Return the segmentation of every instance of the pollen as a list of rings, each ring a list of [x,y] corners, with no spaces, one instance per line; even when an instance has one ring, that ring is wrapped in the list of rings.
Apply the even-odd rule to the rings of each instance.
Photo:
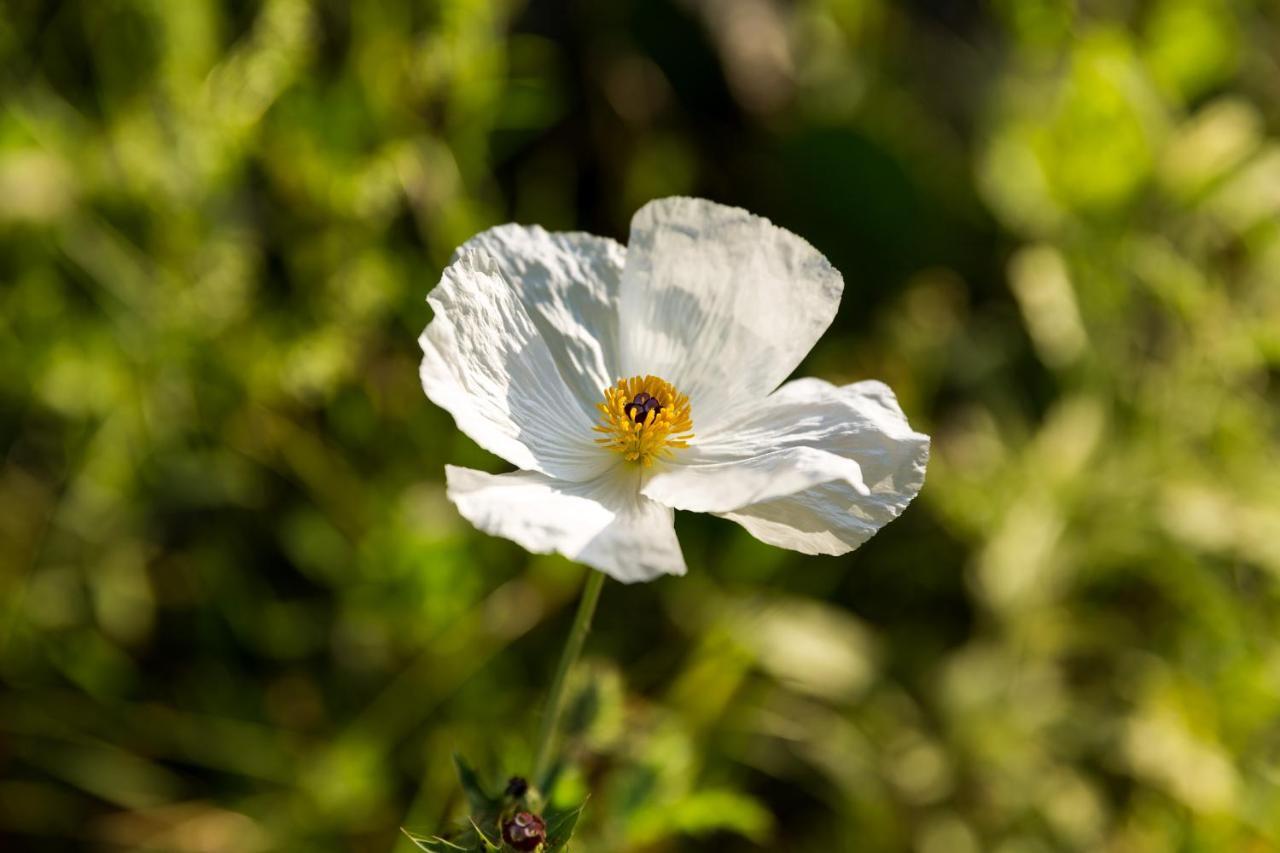
[[[627,461],[648,467],[657,459],[670,458],[673,450],[686,447],[693,436],[689,399],[663,379],[648,375],[619,380],[615,385],[604,390],[604,400],[596,406],[602,414],[601,423],[593,428],[605,437],[594,439],[599,444],[622,455]]]

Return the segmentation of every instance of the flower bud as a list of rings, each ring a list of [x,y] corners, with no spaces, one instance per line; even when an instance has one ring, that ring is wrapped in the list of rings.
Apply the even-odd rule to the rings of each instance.
[[[535,851],[546,839],[546,824],[540,816],[526,811],[516,813],[502,825],[503,840],[514,849],[522,851]]]

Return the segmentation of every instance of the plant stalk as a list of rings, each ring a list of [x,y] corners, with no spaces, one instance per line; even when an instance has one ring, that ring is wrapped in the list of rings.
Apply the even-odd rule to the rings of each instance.
[[[563,712],[568,676],[580,654],[606,577],[601,571],[589,570],[572,626],[561,655],[548,696],[541,724],[533,775],[534,784],[540,784],[551,765],[560,718]]]

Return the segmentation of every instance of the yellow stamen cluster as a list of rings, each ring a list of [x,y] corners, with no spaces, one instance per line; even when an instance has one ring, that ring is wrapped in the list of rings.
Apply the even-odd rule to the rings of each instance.
[[[595,442],[619,453],[628,461],[650,467],[656,458],[669,458],[673,449],[685,447],[693,437],[689,400],[669,383],[655,376],[638,376],[618,381],[615,386],[605,389],[603,402],[597,406],[602,414],[602,423],[593,429],[605,435]],[[638,410],[632,405],[642,393],[656,400],[660,408],[641,415],[639,423],[632,417]]]

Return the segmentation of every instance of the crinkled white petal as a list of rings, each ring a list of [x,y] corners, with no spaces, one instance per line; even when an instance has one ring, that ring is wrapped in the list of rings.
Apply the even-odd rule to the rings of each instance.
[[[551,350],[552,335],[544,335],[531,318],[514,286],[505,277],[498,262],[485,251],[471,251],[459,257],[445,270],[440,283],[427,298],[436,315],[418,340],[424,353],[419,373],[429,399],[452,414],[460,428],[481,446],[517,466],[575,482],[592,479],[617,461],[593,442],[594,400],[581,399],[564,377]]]
[[[699,199],[673,198],[652,201],[634,214],[620,301],[622,366],[624,375],[656,374],[669,381],[691,398],[695,430],[702,433],[731,419],[736,409],[753,406],[779,386],[803,359],[835,316],[843,287],[842,278],[826,258],[803,239],[749,212]]]
[[[738,523],[756,538],[768,544],[811,555],[841,555],[854,550],[901,513],[911,498],[893,497],[869,503],[842,482],[833,481],[784,497],[756,504],[734,512],[720,513],[722,517]]]
[[[800,379],[787,384],[715,436],[706,438],[648,477],[642,494],[674,508],[717,513],[740,523],[764,542],[808,553],[839,554],[854,549],[902,511],[922,487],[929,448],[929,437],[912,430],[887,385],[872,381],[837,387],[817,379]]]
[[[549,232],[540,227],[506,224],[484,231],[466,242],[455,254],[455,259],[470,251],[482,250],[491,255],[514,288],[549,349],[566,381],[573,387],[576,395],[593,404],[599,401],[602,389],[619,379],[618,302],[626,249],[614,240],[580,232]]]
[[[497,475],[446,465],[448,495],[464,517],[481,530],[514,541],[534,553],[558,553],[603,572],[625,583],[651,580],[663,574],[684,575],[686,568],[674,528],[672,510],[639,495],[637,469],[622,465],[590,482],[575,483],[560,481],[529,470]]]

